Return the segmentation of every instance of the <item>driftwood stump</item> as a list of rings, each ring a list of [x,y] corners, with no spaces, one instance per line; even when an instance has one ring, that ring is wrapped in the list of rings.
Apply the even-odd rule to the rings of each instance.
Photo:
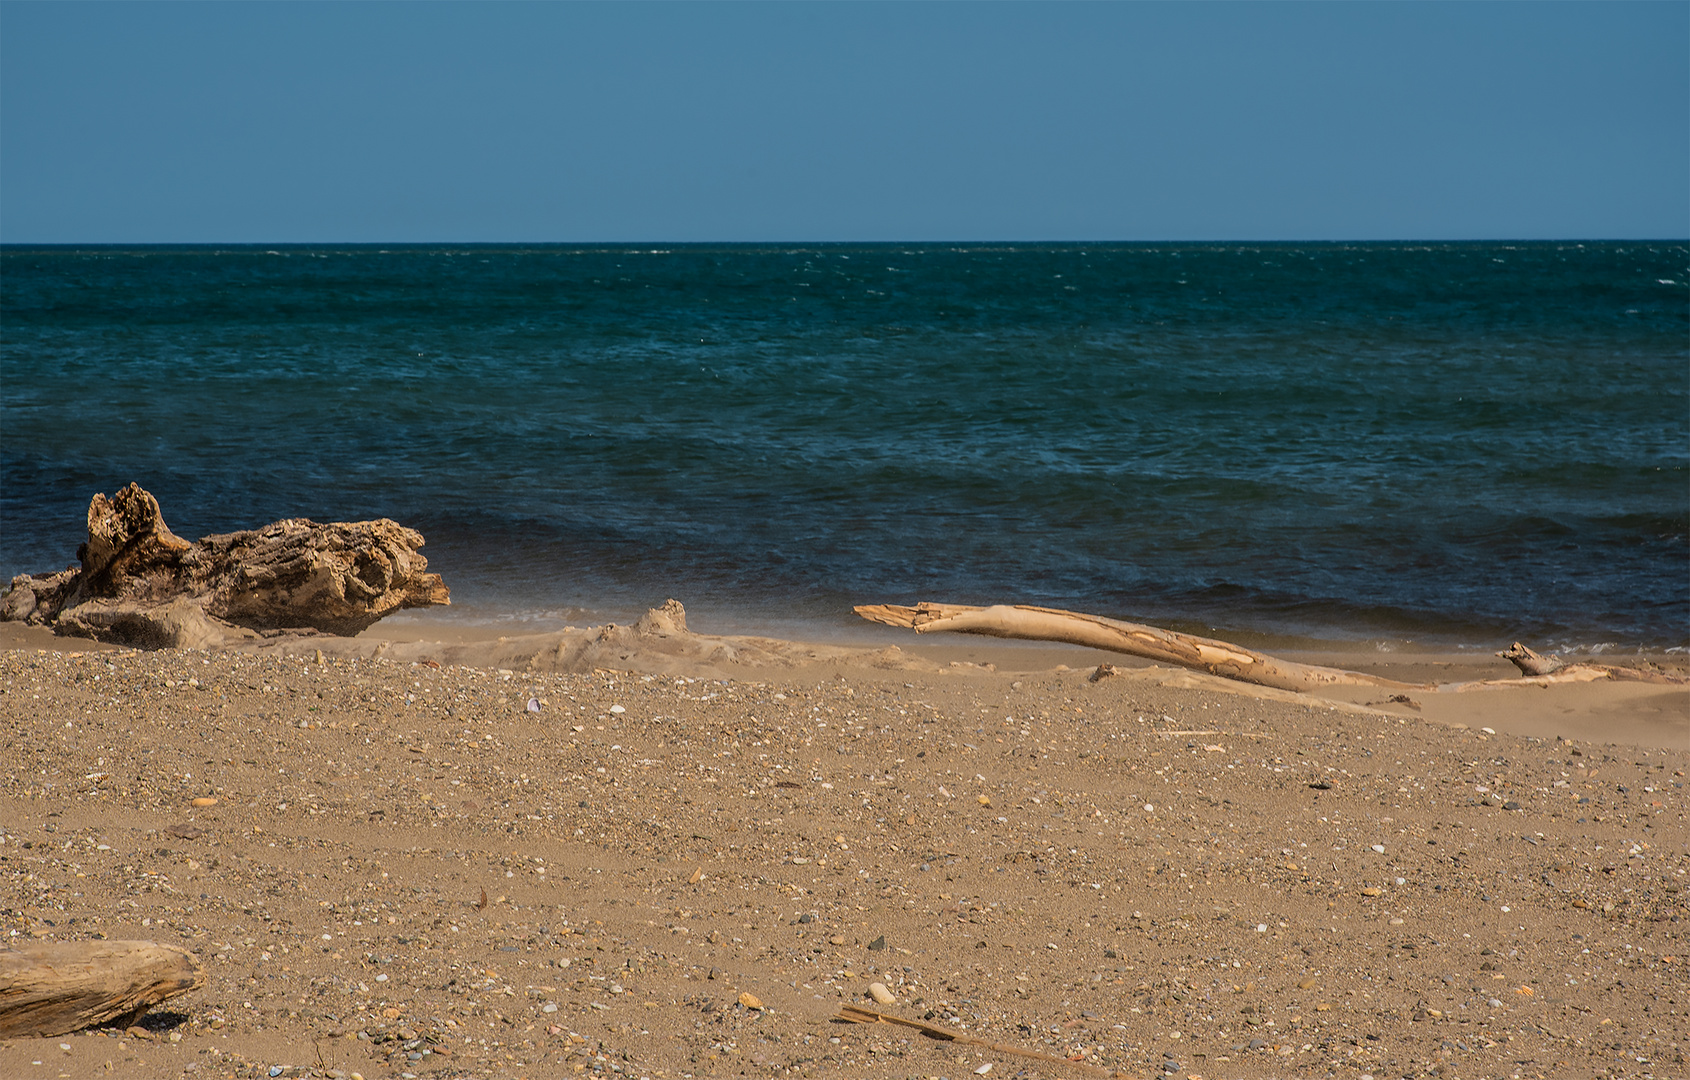
[[[203,985],[204,973],[196,959],[183,949],[150,941],[90,941],[36,946],[22,950],[0,950],[0,1038],[56,1036],[121,1020],[132,1022],[150,1007]]]
[[[307,629],[351,637],[398,609],[450,603],[449,594],[439,575],[427,573],[421,534],[390,520],[322,524],[300,518],[282,520],[260,529],[210,536],[193,543],[176,536],[165,523],[155,497],[133,483],[112,497],[94,495],[88,510],[88,540],[76,552],[82,564],[49,576],[18,575],[0,601],[0,618],[50,627],[59,633],[141,647],[210,647],[258,637],[264,631]]]

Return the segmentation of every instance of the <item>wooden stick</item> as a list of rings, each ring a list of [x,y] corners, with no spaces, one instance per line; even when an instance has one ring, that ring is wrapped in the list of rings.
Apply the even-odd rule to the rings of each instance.
[[[57,1036],[125,1018],[135,1019],[151,1007],[204,984],[204,970],[187,950],[150,941],[88,941],[41,945],[22,950],[0,949],[0,1038]]]
[[[837,1019],[857,1023],[887,1023],[916,1029],[932,1038],[979,1046],[999,1053],[1064,1065],[1094,1075],[1104,1077],[1127,1077],[1128,1073],[1109,1070],[1065,1057],[991,1041],[957,1030],[908,1019],[853,1005],[842,1005]]]
[[[1301,692],[1343,685],[1362,685],[1396,689],[1431,690],[1432,686],[1404,683],[1367,674],[1283,660],[1227,642],[1075,612],[1022,605],[1001,605],[985,608],[922,602],[913,608],[894,605],[865,605],[854,608],[863,619],[910,628],[918,632],[955,631],[1010,638],[1059,641],[1134,655],[1248,683]]]

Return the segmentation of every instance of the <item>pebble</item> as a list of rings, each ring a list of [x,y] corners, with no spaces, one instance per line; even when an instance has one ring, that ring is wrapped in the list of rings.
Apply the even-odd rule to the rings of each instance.
[[[1372,897],[1376,897],[1382,895],[1382,889],[1375,887],[1366,887],[1360,890],[1362,895]]]
[[[219,800],[215,797],[206,796],[194,798],[190,804],[196,807],[210,807],[218,804]]]
[[[1377,853],[1382,854],[1384,853],[1386,849],[1384,845],[1380,844],[1373,844],[1370,849]]]
[[[742,992],[739,996],[738,1003],[748,1009],[759,1010],[765,1009],[764,1003],[756,996],[748,992]]]
[[[875,982],[869,985],[868,994],[877,1002],[883,1005],[890,1005],[896,1002],[896,996],[883,983]]]

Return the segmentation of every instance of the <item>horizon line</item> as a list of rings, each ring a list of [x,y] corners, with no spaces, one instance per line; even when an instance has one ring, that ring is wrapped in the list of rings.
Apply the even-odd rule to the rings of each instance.
[[[829,240],[825,239],[691,240],[635,239],[621,240],[310,240],[24,241],[0,240],[0,248],[259,247],[443,247],[600,246],[619,247],[665,245],[676,247],[727,246],[811,246],[952,245],[973,246],[998,245],[1101,245],[1198,244],[1219,245],[1292,244],[1580,244],[1645,243],[1690,244],[1689,234],[1684,236],[1536,237],[1504,237],[1426,238],[1404,237],[1347,238],[1200,239],[1184,238],[1126,239],[879,239]]]

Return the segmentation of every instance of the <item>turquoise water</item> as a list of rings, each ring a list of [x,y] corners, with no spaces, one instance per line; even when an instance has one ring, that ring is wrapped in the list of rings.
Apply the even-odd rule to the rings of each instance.
[[[71,563],[89,495],[137,481],[157,495],[174,530],[191,537],[302,515],[324,520],[389,516],[421,529],[464,617],[577,618],[639,610],[668,596],[748,622],[782,615],[844,628],[853,602],[1027,601],[1216,632],[1496,647],[1518,637],[1548,646],[1684,646],[1690,638],[1690,253],[1685,244],[895,245],[608,247],[0,248],[4,393],[0,432],[0,574],[40,571]]]

